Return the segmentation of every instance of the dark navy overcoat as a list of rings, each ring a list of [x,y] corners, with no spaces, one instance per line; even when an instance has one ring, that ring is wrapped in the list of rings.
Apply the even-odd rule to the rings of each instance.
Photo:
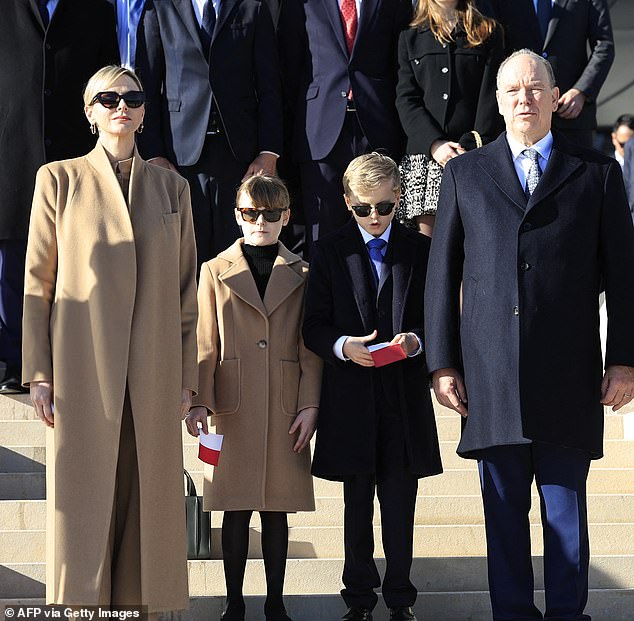
[[[602,456],[603,418],[600,391],[603,370],[599,333],[599,293],[604,285],[609,316],[606,363],[634,366],[634,233],[619,165],[611,158],[572,144],[556,133],[550,160],[534,193],[527,201],[515,170],[505,133],[493,143],[450,161],[444,172],[428,270],[425,301],[427,361],[430,372],[450,366],[464,371],[470,415],[464,422],[458,453],[473,457],[476,450],[498,445],[542,441],[590,451],[594,458]],[[461,282],[463,287],[462,314],[459,303]]]

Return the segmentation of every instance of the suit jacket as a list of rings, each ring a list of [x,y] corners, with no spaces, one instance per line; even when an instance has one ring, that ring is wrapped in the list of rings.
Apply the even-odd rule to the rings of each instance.
[[[552,64],[558,85],[562,94],[571,88],[576,88],[585,93],[587,100],[580,115],[576,119],[568,120],[553,115],[553,127],[565,129],[592,129],[596,127],[596,100],[614,59],[614,43],[609,12],[606,0],[554,0],[551,18],[545,40],[542,38],[534,8],[533,0],[490,0],[493,14],[505,28],[507,53],[526,47],[544,56]]]
[[[213,95],[229,145],[236,160],[248,163],[262,150],[282,153],[282,102],[274,29],[267,5],[260,0],[222,0],[212,41],[209,59],[203,54],[199,33],[199,29],[190,0],[147,0],[138,35],[137,65],[149,99],[145,120],[145,129],[139,142],[141,152],[147,158],[164,156],[181,166],[193,165],[197,162],[202,151],[210,116]]]
[[[278,33],[286,103],[291,117],[290,123],[293,134],[293,154],[298,161],[320,160],[329,154],[341,132],[345,117],[348,92],[352,88],[360,125],[372,148],[384,148],[396,159],[402,154],[403,135],[394,103],[397,67],[396,54],[398,35],[407,24],[411,15],[411,0],[363,0],[352,54],[349,56],[344,36],[338,0],[285,0],[281,5]]]
[[[35,0],[7,0],[2,3],[0,26],[0,143],[0,193],[4,207],[0,211],[0,239],[26,239],[36,173],[39,167],[46,162],[83,155],[93,147],[95,142],[83,112],[82,95],[84,86],[92,74],[104,65],[119,62],[114,13],[107,0],[60,0],[46,31]]]
[[[537,440],[590,451],[594,458],[602,456],[603,408],[600,402],[602,372],[598,299],[603,282],[608,303],[608,332],[605,364],[634,365],[634,334],[631,316],[634,300],[634,234],[618,162],[597,152],[573,144],[554,132],[554,147],[541,180],[528,202],[518,180],[505,133],[492,143],[449,162],[443,175],[425,293],[427,355],[430,372],[447,367],[463,369],[467,388],[469,417],[465,420],[458,452],[467,456],[481,448]],[[458,303],[461,281],[463,289],[462,314]]]
[[[338,479],[355,474],[375,473],[378,420],[375,392],[385,372],[391,373],[390,381],[395,387],[395,398],[405,437],[406,457],[410,471],[419,476],[433,475],[442,471],[434,416],[430,396],[424,355],[415,356],[381,369],[370,368],[339,360],[332,351],[334,343],[343,335],[362,335],[371,333],[383,319],[378,317],[377,298],[368,253],[355,221],[351,221],[339,230],[315,243],[308,283],[303,335],[306,346],[324,359],[324,365],[315,451],[313,462],[313,475],[329,479]],[[400,332],[414,332],[423,340],[423,291],[429,244],[428,239],[393,221],[386,257],[390,270],[392,293],[391,308],[380,310],[391,317],[391,336]]]
[[[499,26],[487,41],[476,47],[467,47],[466,33],[461,29],[457,32],[454,43],[440,44],[429,27],[404,30],[400,35],[398,48],[399,70],[396,104],[402,124],[407,136],[407,152],[411,154],[423,153],[429,156],[432,143],[436,140],[473,141],[466,133],[476,130],[486,144],[498,136],[503,127],[495,96],[497,71],[503,58],[503,38]]]
[[[626,143],[625,150],[623,173],[625,185],[631,212],[634,220],[634,141],[631,140]]]

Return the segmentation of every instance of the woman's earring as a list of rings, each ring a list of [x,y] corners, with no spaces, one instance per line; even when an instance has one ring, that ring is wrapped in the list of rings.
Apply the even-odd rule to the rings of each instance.
[[[142,122],[136,130],[138,134],[140,134],[142,133],[144,128],[144,124]]]
[[[97,125],[95,124],[91,124],[90,127],[91,134],[96,135],[97,133]]]

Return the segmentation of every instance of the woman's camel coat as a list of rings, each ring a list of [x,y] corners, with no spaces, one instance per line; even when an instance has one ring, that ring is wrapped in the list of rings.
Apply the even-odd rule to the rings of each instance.
[[[195,327],[196,323],[196,259],[188,185],[179,175],[147,163],[135,153],[129,187],[129,210],[105,151],[99,145],[85,157],[44,165],[38,172],[28,240],[25,289],[23,355],[23,382],[45,380],[54,382],[55,428],[49,431],[47,462],[47,600],[54,603],[96,605],[111,523],[122,411],[127,383],[132,408],[139,468],[142,602],[151,611],[185,608],[188,603],[181,427],[178,414],[182,388],[197,390]]]
[[[321,384],[321,360],[305,348],[301,334],[305,283],[308,265],[281,245],[262,301],[239,241],[202,266],[199,289],[198,353],[199,357],[199,394],[194,401],[212,412],[216,431],[225,436],[218,466],[214,468],[212,481],[206,475],[204,493],[206,509],[215,510],[259,510],[292,512],[314,510],[314,501],[309,448],[298,454],[291,450],[297,438],[287,433],[297,413],[305,407],[318,407]]]

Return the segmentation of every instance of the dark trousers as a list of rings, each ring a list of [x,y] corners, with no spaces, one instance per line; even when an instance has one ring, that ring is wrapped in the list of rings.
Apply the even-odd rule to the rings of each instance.
[[[248,167],[248,163],[238,161],[233,157],[225,134],[207,135],[201,156],[196,164],[179,168],[179,172],[188,180],[191,192],[193,218],[198,260],[198,266],[214,257],[241,236],[241,232],[235,220],[234,212],[236,191]]]
[[[489,585],[494,621],[525,621],[544,618],[553,621],[589,621],[590,617],[582,613],[587,603],[589,554],[586,499],[586,483],[590,462],[589,453],[541,443],[501,446],[482,451],[479,466],[485,517],[487,544]],[[539,494],[544,542],[544,574],[546,609],[544,617],[534,604],[534,581],[531,560],[529,513],[531,502],[531,484],[534,477]]]
[[[350,216],[344,201],[342,178],[345,170],[352,159],[370,151],[370,146],[360,126],[355,112],[347,112],[340,136],[328,156],[321,160],[304,162],[300,163],[300,173],[306,225],[306,252],[310,255],[310,245],[320,237],[339,228],[349,220]]]
[[[398,416],[386,407],[381,407],[377,440],[377,461],[375,474],[351,476],[344,481],[344,529],[345,561],[342,581],[346,587],[340,592],[347,605],[373,609],[378,599],[374,590],[382,585],[374,560],[374,547],[373,518],[375,489],[380,503],[382,540],[386,561],[386,570],[382,586],[382,592],[386,605],[390,608],[413,605],[416,599],[417,590],[410,580],[410,571],[412,562],[414,517],[418,480],[406,467],[405,456],[405,441]]]
[[[21,364],[22,309],[23,305],[25,260],[26,252],[26,240],[0,240],[0,361],[6,362],[7,366],[20,370]]]

